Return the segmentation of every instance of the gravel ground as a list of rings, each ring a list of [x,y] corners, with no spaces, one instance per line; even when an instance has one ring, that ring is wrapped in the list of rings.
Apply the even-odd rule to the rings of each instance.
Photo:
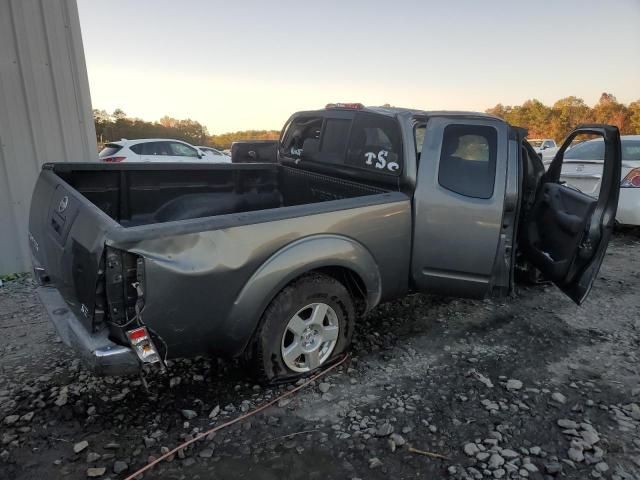
[[[640,340],[640,241],[636,231],[616,235],[589,299],[579,308],[552,286],[519,287],[517,296],[502,302],[461,300],[418,294],[381,306],[359,323],[351,363],[261,414],[204,439],[147,473],[144,478],[183,479],[372,479],[591,478],[640,479],[640,378],[638,345]],[[35,296],[32,280],[25,277],[3,283],[0,293],[0,479],[102,478],[121,479],[182,441],[268,401],[292,386],[265,388],[254,384],[240,365],[203,358],[173,362],[168,375],[147,375],[148,391],[139,378],[92,378],[57,338]],[[446,456],[434,459],[415,450]]]

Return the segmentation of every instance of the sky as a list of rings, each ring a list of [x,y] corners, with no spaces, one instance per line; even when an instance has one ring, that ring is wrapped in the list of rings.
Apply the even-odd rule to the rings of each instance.
[[[212,134],[251,129],[279,129],[294,111],[321,108],[328,102],[359,102],[369,105],[389,104],[411,108],[482,111],[499,103],[513,106],[533,97],[549,105],[559,99],[573,94],[594,105],[602,92],[612,93],[624,104],[640,98],[640,0],[566,0],[558,1],[470,0],[367,0],[278,1],[158,0],[77,0],[89,77],[93,107],[110,111],[121,107],[128,115],[156,121],[164,115],[201,121]]]

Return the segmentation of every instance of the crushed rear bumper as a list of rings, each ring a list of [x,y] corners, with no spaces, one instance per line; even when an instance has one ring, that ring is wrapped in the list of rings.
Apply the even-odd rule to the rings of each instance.
[[[75,350],[87,368],[97,375],[105,376],[134,374],[140,371],[141,365],[136,354],[131,348],[116,344],[108,338],[108,328],[96,333],[89,333],[69,308],[57,289],[50,287],[38,287],[37,292],[44,307],[59,336],[65,344]]]

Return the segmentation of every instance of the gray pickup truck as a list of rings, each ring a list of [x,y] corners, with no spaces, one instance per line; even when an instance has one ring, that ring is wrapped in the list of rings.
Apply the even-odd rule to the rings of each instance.
[[[248,358],[263,380],[290,380],[322,366],[348,348],[358,317],[382,302],[416,291],[477,298],[510,294],[517,270],[537,271],[579,304],[587,296],[605,254],[617,208],[621,162],[619,132],[614,126],[584,125],[572,132],[546,173],[537,153],[524,139],[526,131],[486,114],[364,107],[359,104],[333,104],[322,110],[295,113],[286,123],[277,146],[275,162],[227,164],[133,164],[61,163],[44,165],[34,190],[30,216],[29,239],[40,297],[61,338],[98,374],[126,374],[139,371],[144,363],[164,367],[168,358],[202,355]],[[577,134],[602,135],[607,146],[600,196],[596,199],[566,186],[559,179],[565,150]]]

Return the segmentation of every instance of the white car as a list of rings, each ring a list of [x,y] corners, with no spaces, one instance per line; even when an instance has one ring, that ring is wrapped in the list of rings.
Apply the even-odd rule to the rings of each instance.
[[[585,193],[598,197],[603,168],[604,154],[604,141],[600,138],[580,143],[572,147],[565,152],[561,176],[561,180]],[[622,151],[622,175],[620,193],[616,220],[619,224],[628,225],[640,225],[640,135],[626,135],[621,137]]]
[[[132,162],[204,162],[211,161],[199,149],[183,141],[172,139],[159,139],[139,139],[131,140],[123,139],[119,141],[110,142],[106,144],[99,154],[99,161],[109,163]]]
[[[223,152],[212,147],[204,146],[197,146],[198,149],[205,154],[206,158],[210,159],[213,162],[227,163],[231,163],[231,157]]]
[[[554,139],[527,139],[528,143],[534,148],[535,152],[539,155],[541,159],[545,162],[551,161],[559,149]]]

